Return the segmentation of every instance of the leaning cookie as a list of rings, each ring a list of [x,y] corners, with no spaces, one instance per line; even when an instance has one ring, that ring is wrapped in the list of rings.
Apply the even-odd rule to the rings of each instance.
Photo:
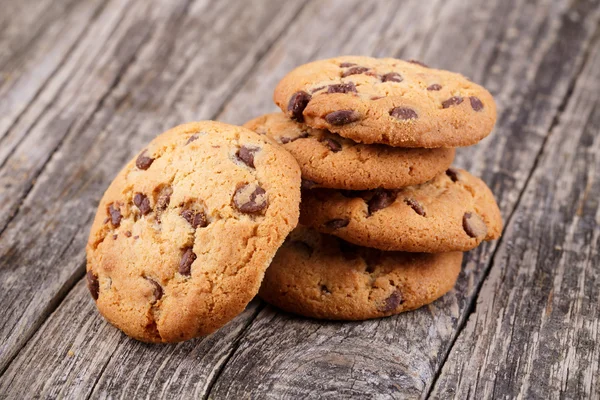
[[[279,143],[295,157],[301,167],[304,188],[320,187],[359,190],[373,189],[379,187],[389,189],[424,183],[447,169],[453,161],[455,153],[454,148],[422,149],[408,149],[375,144],[371,145],[360,144],[324,130],[313,129],[301,123],[295,122],[281,113],[272,113],[248,121],[244,126],[269,137]]]
[[[429,148],[466,146],[475,144],[490,133],[496,121],[496,110],[494,100],[488,91],[459,74],[427,67],[420,63],[410,62],[389,58],[380,59],[368,57],[348,56],[312,62],[298,67],[286,75],[278,84],[274,93],[274,102],[290,117],[314,128],[325,129],[360,143],[380,143],[401,147],[422,147]]]
[[[312,227],[322,232],[333,234],[355,244],[386,250],[417,252],[436,252],[465,251],[475,248],[484,240],[493,240],[500,236],[502,225],[501,215],[491,192],[484,182],[463,170],[451,169],[425,184],[403,188],[398,190],[346,191],[319,189],[303,192],[300,220],[302,224]]]
[[[453,288],[461,267],[462,252],[432,254],[420,253],[386,252],[352,245],[332,236],[321,234],[303,227],[298,227],[290,235],[275,257],[265,276],[259,295],[269,303],[286,311],[309,317],[334,320],[361,320],[388,316],[414,309],[433,302]]]
[[[102,198],[91,231],[87,247],[87,276],[88,286],[100,312],[109,322],[136,339],[149,342],[177,342],[213,332],[237,315],[257,293],[265,271],[277,249],[297,223],[300,197],[300,170],[292,156],[269,139],[244,128],[207,121],[181,125],[166,132],[155,139],[119,173]]]

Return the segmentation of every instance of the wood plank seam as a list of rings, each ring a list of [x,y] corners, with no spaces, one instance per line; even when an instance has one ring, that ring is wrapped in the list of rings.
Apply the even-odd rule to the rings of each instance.
[[[229,361],[236,352],[246,332],[250,327],[260,312],[266,307],[266,303],[262,301],[255,311],[252,316],[246,323],[244,327],[236,338],[232,348],[230,352],[223,363],[218,369],[216,374],[212,378],[208,384],[206,393],[201,400],[205,400],[209,399],[214,385],[225,369]]]
[[[52,314],[56,310],[80,279],[79,277],[71,277],[71,279],[66,280],[62,287],[57,292],[55,296],[50,301],[43,313],[45,316],[44,320],[40,322],[33,332],[27,337],[25,341],[21,343],[20,347],[10,356],[9,360],[0,371],[0,377],[1,379],[14,360],[16,359],[29,341],[42,325],[46,318]],[[85,272],[85,262],[83,262],[80,268],[83,276]]]
[[[19,122],[23,116],[23,115],[27,113],[42,93],[48,86],[56,74],[64,65],[85,36],[91,27],[107,6],[108,2],[103,2],[93,13],[85,28],[77,40],[73,42],[72,46],[70,47],[56,67],[42,84],[28,103],[7,128],[4,132],[0,133],[0,146],[2,146],[2,142],[8,138],[7,133],[11,131]],[[51,105],[50,101],[49,103],[40,114],[33,122],[21,140],[14,145],[11,151],[19,145],[27,136],[27,135],[42,117]],[[8,157],[2,162],[0,162],[0,169],[2,169],[8,161]]]
[[[28,41],[22,45],[22,49],[26,49],[30,47],[31,44],[36,42],[46,31],[45,29],[38,29],[34,34],[34,35],[30,37]],[[75,2],[70,3],[68,7],[64,11],[65,14],[68,14],[76,5],[78,1],[73,1]],[[44,8],[44,10],[39,14],[45,14],[43,13],[52,7],[52,2],[47,2],[48,6]],[[6,62],[0,65],[0,68],[5,66],[9,60],[6,61]],[[8,23],[7,26],[8,28]],[[37,25],[40,26],[42,25]]]
[[[108,89],[99,100],[87,119],[83,123],[80,130],[87,128],[94,118],[96,114],[103,106],[106,100],[117,86],[129,68],[136,60],[136,54],[142,50],[150,37],[149,31],[144,37],[133,55],[121,68],[115,77]],[[4,226],[0,227],[0,237],[10,224],[13,219],[18,215],[21,208],[35,184],[38,177],[46,170],[46,166],[51,162],[55,155],[61,148],[71,132],[74,126],[70,126],[65,134],[57,143],[50,153],[43,167],[33,175],[28,188],[23,194],[16,209],[7,220]],[[44,114],[52,105],[50,101],[44,110],[31,126],[29,132],[41,118]],[[5,159],[6,164],[9,158]],[[0,164],[1,169],[4,164]],[[22,139],[26,137],[25,135]]]
[[[62,303],[67,295],[71,292],[76,285],[85,275],[85,268],[86,262],[84,260],[78,269],[79,273],[74,274],[65,281],[62,286],[52,298],[42,313],[44,319],[38,322],[39,323],[18,349],[17,348],[10,357],[9,361],[0,369],[0,379],[2,377],[14,360],[26,346],[29,341],[46,320]],[[72,242],[76,236],[74,234],[70,241]],[[91,224],[92,217],[86,222]],[[68,245],[64,250],[68,249]]]
[[[35,334],[45,321],[62,302],[75,286],[85,275],[85,263],[83,263],[71,277],[51,301],[50,305],[43,313],[35,328],[31,333],[23,342],[15,353],[11,355],[10,360],[0,372],[0,378],[6,371],[12,362]],[[107,91],[98,102],[89,117],[84,123],[80,129],[83,130],[93,121],[95,115],[102,107],[104,102],[118,85],[130,66],[135,63],[136,56],[148,41],[150,31],[144,37],[140,45],[131,58],[121,69]],[[275,36],[269,45],[268,45],[257,54],[257,58],[252,68],[248,69],[251,71],[269,51],[275,42],[276,44],[287,30],[284,29]],[[43,168],[36,175],[33,180],[43,173],[46,165],[50,163],[55,153],[59,151],[62,145],[71,134],[70,128],[65,135],[58,143],[51,153]],[[16,212],[12,215],[5,226],[0,231],[0,236],[17,215],[22,204],[26,200],[29,193],[33,188],[33,183],[23,197]],[[308,3],[306,1],[289,19],[293,21]],[[226,98],[223,104],[226,105],[231,97],[236,94],[233,90]],[[222,111],[222,107],[214,113],[212,119]],[[248,327],[258,313],[256,312],[248,323]],[[194,2],[191,0],[186,3],[186,9]],[[102,377],[101,373],[94,384],[94,387]],[[102,370],[108,365],[109,358]],[[245,78],[239,84],[243,85]]]
[[[80,279],[84,276],[85,268],[85,263],[80,267],[80,273],[73,274],[71,278],[67,280],[63,286],[64,290],[59,291],[51,301],[51,303],[36,323],[34,328],[21,344],[21,346],[10,356],[10,360],[0,371],[0,377],[3,375],[19,352],[24,348],[31,338],[52,312],[61,304],[64,299]],[[107,91],[101,98],[88,118],[83,124],[81,129],[85,129],[93,120],[95,115],[102,107],[105,101],[112,92],[115,89],[126,72],[136,59],[135,55],[144,48],[147,43],[150,36],[150,32],[148,32],[143,39],[131,58],[121,68]],[[33,177],[30,186],[21,199],[17,208],[7,221],[3,227],[0,227],[0,237],[12,221],[18,214],[22,206],[33,187],[37,178],[44,172],[46,167],[52,160],[54,156],[69,136],[72,128],[71,126],[64,136],[57,144],[50,154],[44,166]]]
[[[260,63],[263,58],[268,54],[270,50],[282,37],[286,33],[288,29],[296,23],[297,17],[306,7],[311,2],[307,1],[289,18],[293,22],[287,25],[287,29],[281,30],[265,48],[258,53],[254,64],[247,70],[246,78],[241,81],[238,87],[242,87],[252,73]],[[252,324],[255,318],[266,305],[261,300],[261,304],[245,325],[243,329],[236,338],[234,346],[224,362],[215,375],[208,384],[207,395],[202,399],[207,399],[210,395],[212,388],[238,347],[241,339],[246,331]],[[221,114],[236,93],[235,91],[231,91],[227,96],[220,107],[214,112],[210,119],[215,118]],[[103,376],[104,371],[112,359],[112,354],[102,368],[101,372],[96,379],[88,397],[88,400],[93,394],[96,386]],[[62,301],[74,287],[79,279],[83,279],[86,270],[82,269],[81,273],[69,289],[69,292],[65,293],[61,300]],[[27,343],[43,323],[43,321],[31,335],[21,348],[25,347]],[[9,362],[5,369],[0,372],[0,377],[10,365]],[[11,362],[15,357],[11,358]],[[51,314],[49,313],[46,318]]]
[[[102,367],[99,374],[97,376],[85,400],[89,400],[93,394],[97,385],[101,379],[112,358],[112,356],[117,349],[116,345],[113,349],[113,351],[107,361]]]
[[[247,71],[245,78],[240,81],[238,87],[239,88],[243,87],[244,85],[263,59],[278,42],[287,31],[291,27],[296,23],[297,17],[306,8],[310,1],[305,1],[291,17],[292,23],[288,24],[286,28],[279,32],[279,33],[262,51],[258,52],[254,63]],[[236,92],[232,90],[225,98],[221,105],[212,115],[210,119],[218,119],[218,118],[229,104],[232,98],[235,96]]]
[[[531,179],[538,167],[538,163],[546,149],[546,145],[550,137],[560,122],[560,118],[565,110],[570,99],[573,93],[579,77],[588,62],[590,53],[600,38],[600,24],[588,43],[583,52],[582,60],[569,84],[567,91],[560,104],[539,150],[535,157],[533,165],[518,196],[514,206],[504,224],[503,233],[509,225],[521,202],[522,198],[528,187]],[[475,290],[475,294],[471,299],[467,307],[467,311],[464,317],[460,323],[446,351],[424,398],[429,399],[434,389],[438,379],[451,351],[454,347],[458,338],[466,326],[467,322],[476,309],[477,301],[484,283],[489,275],[494,265],[496,254],[500,246],[504,239],[504,234],[496,243],[488,264],[486,267],[481,280],[479,281]]]

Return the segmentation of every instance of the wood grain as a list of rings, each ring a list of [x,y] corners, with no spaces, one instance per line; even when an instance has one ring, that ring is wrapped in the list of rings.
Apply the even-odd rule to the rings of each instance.
[[[117,44],[128,36],[126,27],[137,12],[143,14],[142,8],[130,7],[129,19],[120,25],[129,1],[109,5],[98,15],[93,17],[93,4],[82,7],[86,12],[67,14],[64,20],[57,16],[69,29],[53,29],[58,32],[48,38],[55,43],[61,43],[56,50],[49,43],[41,43],[41,50],[34,46],[21,57],[34,63],[34,71],[28,72],[26,63],[21,79],[16,79],[3,97],[2,106],[7,108],[5,132],[0,125],[0,133],[6,132],[0,143],[0,233],[4,230],[19,208],[23,198],[33,186],[35,180],[70,130],[80,128],[90,117],[96,107],[118,79],[128,58],[132,57],[140,42],[141,37],[131,35],[127,50],[120,52],[121,59],[116,61]],[[111,35],[113,40],[110,47],[105,47]],[[32,75],[40,76],[32,79]]]
[[[532,398],[545,383],[550,397],[562,391],[570,398],[598,393],[596,336],[598,330],[597,289],[598,202],[594,171],[598,171],[597,146],[598,113],[586,104],[586,122],[575,118],[576,105],[571,105],[573,122],[552,130],[562,113],[566,98],[592,99],[597,105],[597,95],[572,88],[588,51],[600,17],[598,4],[590,1],[401,1],[313,0],[307,3],[255,0],[247,2],[196,0],[111,2],[91,13],[94,2],[85,0],[63,12],[89,16],[81,38],[73,38],[79,24],[54,35],[64,57],[43,77],[21,108],[10,102],[11,121],[5,138],[0,140],[0,203],[0,316],[0,384],[0,397],[39,393],[39,397],[135,398],[139,397],[266,398],[324,397],[424,398],[437,381],[432,397],[527,394]],[[484,178],[495,193],[510,227],[503,242],[487,244],[468,255],[456,289],[429,307],[395,317],[359,323],[331,323],[297,318],[256,302],[225,328],[210,337],[175,346],[148,346],[126,338],[99,317],[83,286],[84,246],[90,221],[100,196],[120,166],[157,133],[179,122],[214,117],[236,124],[273,109],[271,94],[276,82],[290,69],[307,61],[341,54],[360,54],[420,59],[431,65],[461,72],[492,90],[500,110],[496,133],[475,147],[458,151],[457,164]],[[539,173],[539,166],[557,156],[564,156],[561,182],[546,181],[552,174]],[[541,153],[569,128],[579,129],[578,139],[555,144],[571,151]],[[462,332],[476,301],[485,302],[485,314],[476,313]],[[500,299],[480,286],[488,274]],[[557,213],[543,229],[527,219],[541,220],[549,213]],[[443,375],[436,381],[448,352],[461,332]],[[523,260],[533,262],[525,270],[525,287],[518,289]],[[581,198],[577,225],[572,224],[573,202]],[[548,244],[548,235],[566,243],[559,251]],[[556,348],[574,348],[562,359]],[[562,274],[552,275],[557,260],[562,264]],[[536,325],[530,321],[543,314],[546,322]],[[598,80],[587,66],[585,78]],[[512,257],[512,246],[520,248],[520,257]],[[509,383],[515,369],[523,376]],[[500,374],[499,386],[493,386],[494,375]],[[584,175],[585,162],[594,167]],[[533,313],[519,313],[529,305]],[[556,206],[543,197],[556,198]],[[575,262],[575,276],[568,273]],[[26,47],[21,59],[29,59]],[[559,223],[570,224],[563,232]]]
[[[433,398],[541,398],[545,399],[558,398],[580,399],[600,397],[600,304],[600,270],[600,182],[598,178],[600,166],[600,49],[598,35],[589,58],[557,126],[553,129],[533,175],[495,256],[494,267],[483,285],[476,309],[455,344],[434,390]]]
[[[460,150],[457,162],[485,179],[495,193],[505,218],[511,215],[549,130],[577,73],[598,21],[598,9],[593,3],[541,2],[537,6],[520,2],[457,2],[445,2],[440,9],[423,19],[416,17],[400,28],[411,37],[413,24],[431,26],[431,32],[420,41],[422,48],[410,41],[400,48],[399,56],[409,58],[423,51],[422,61],[462,72],[489,87],[497,98],[501,112],[495,133],[477,146]],[[426,395],[457,333],[463,325],[475,301],[479,286],[486,275],[497,243],[488,244],[469,254],[455,291],[427,308],[392,318],[355,324],[320,323],[278,313],[270,308],[265,309],[249,327],[235,353],[210,392],[217,398],[250,398],[268,393],[272,398],[327,397],[336,394],[342,397],[417,397]],[[308,61],[295,53],[280,57],[295,35],[310,43],[319,39],[300,35],[292,29],[289,37],[269,55],[257,69],[256,73],[225,110],[222,119],[239,122],[268,110],[247,108],[242,119],[238,111],[253,91],[264,89],[260,86],[265,76],[281,76],[292,65]],[[307,16],[305,32],[320,31],[320,20],[311,26],[312,16]],[[386,41],[375,48],[385,53],[387,44],[397,42],[388,30]],[[346,39],[342,45],[352,53],[360,53],[362,41],[357,44],[357,50],[351,49],[351,41]],[[405,5],[398,12],[414,16],[420,13]],[[331,53],[319,50],[311,58],[328,57]],[[368,25],[369,15],[356,17]],[[576,14],[580,16],[576,24],[570,19]],[[360,6],[348,5],[354,10]]]
[[[41,102],[36,97],[71,53],[71,50],[97,15],[102,5],[101,1],[83,1],[79,2],[71,0],[58,2],[25,0],[3,2],[0,17],[0,166],[23,133],[11,129],[18,119],[23,117],[26,112],[39,115],[47,102]]]
[[[3,289],[0,293],[0,371],[4,370],[10,361],[83,274],[85,258],[84,249],[90,223],[101,195],[121,166],[154,136],[169,127],[186,120],[209,118],[219,110],[230,92],[236,90],[247,71],[278,36],[303,3],[284,4],[276,1],[260,2],[264,7],[248,8],[248,2],[165,1],[152,3],[142,1],[119,8],[111,7],[106,17],[99,15],[97,27],[90,28],[89,35],[101,40],[96,44],[98,55],[84,39],[81,59],[75,59],[76,71],[70,71],[69,91],[63,90],[23,143],[28,163],[40,162],[52,154],[14,218],[0,237],[0,280]],[[120,10],[119,23],[111,28],[109,16]],[[227,57],[222,57],[222,45],[229,49]],[[2,169],[0,177],[13,176]],[[8,203],[14,199],[3,197]]]
[[[0,379],[0,398],[18,398],[25,393],[34,394],[38,398],[89,398],[94,390],[95,398],[107,398],[119,392],[123,398],[158,397],[179,398],[203,393],[213,374],[217,372],[235,346],[237,338],[258,310],[258,302],[251,303],[245,311],[213,335],[175,345],[154,345],[133,341],[99,317],[94,303],[89,300],[89,294],[84,281],[80,281],[69,294],[61,305],[61,309],[67,311],[59,313],[40,328],[35,337]],[[44,374],[41,379],[38,374],[41,366]],[[199,364],[212,368],[198,368]],[[105,370],[111,373],[102,375]]]

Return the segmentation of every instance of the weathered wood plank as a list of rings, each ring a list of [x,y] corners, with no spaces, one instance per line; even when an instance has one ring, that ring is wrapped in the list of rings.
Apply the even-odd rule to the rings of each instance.
[[[567,2],[556,2],[538,11],[516,1],[499,4],[450,2],[439,9],[440,2],[423,4],[378,2],[376,7],[365,2],[314,2],[272,49],[222,115],[222,119],[238,122],[271,109],[270,94],[275,81],[291,66],[311,59],[346,53],[393,55],[421,58],[432,64],[459,70],[494,89],[503,110],[496,134],[476,148],[462,151],[458,162],[485,176],[499,196],[505,216],[511,212],[559,106],[576,71],[598,13],[592,8],[582,13],[578,28],[564,25],[571,11]],[[189,58],[181,62],[179,70],[153,57],[144,51],[117,83],[88,125],[69,135],[29,195],[21,211],[7,230],[11,240],[0,237],[0,249],[8,248],[6,260],[0,260],[0,282],[5,286],[28,276],[20,265],[41,269],[44,280],[38,284],[31,278],[18,288],[32,286],[43,298],[38,301],[31,294],[0,298],[4,302],[38,302],[26,310],[36,326],[29,330],[17,325],[18,334],[30,334],[53,307],[40,311],[52,298],[56,304],[63,294],[56,281],[68,289],[81,269],[81,251],[87,232],[81,220],[89,217],[101,192],[116,170],[135,149],[160,129],[191,115],[210,115],[221,107],[217,97],[199,99],[205,86],[222,98],[236,89],[249,65],[267,48],[268,39],[251,48],[250,54],[230,76],[226,75],[237,60],[223,61],[214,47],[208,58],[224,73],[213,73],[212,64],[202,59],[191,68]],[[349,324],[310,322],[266,308],[244,337],[240,347],[213,388],[211,397],[259,397],[347,395],[417,396],[430,386],[445,352],[465,314],[494,246],[489,246],[471,254],[457,291],[422,311],[384,320]],[[215,364],[205,365],[182,355],[171,356],[173,348],[155,353],[115,333],[98,343],[102,350],[114,352],[108,357],[96,357],[95,349],[80,347],[72,364],[58,352],[48,352],[57,336],[64,349],[97,329],[95,325],[73,330],[66,323],[80,302],[93,309],[80,285],[59,308],[22,351],[1,380],[10,375],[10,384],[25,393],[34,384],[56,394],[58,384],[77,386],[78,393],[87,393],[105,367],[93,397],[152,394],[167,397],[171,392],[204,395],[215,378],[214,374],[194,387],[194,377],[185,376],[171,381],[169,369],[157,371],[156,366],[183,361],[215,373]],[[58,231],[50,237],[57,250],[43,254],[30,251],[48,241],[30,237],[54,225]],[[193,53],[212,44],[178,38]],[[159,378],[152,389],[137,386],[137,381],[150,382],[153,373]],[[92,359],[101,359],[93,373],[81,372]],[[49,211],[41,200],[50,192],[47,204],[64,204]],[[76,232],[71,247],[65,244],[65,234]],[[163,68],[170,74],[186,75],[186,79],[165,78]],[[53,264],[68,271],[57,278]],[[198,79],[202,81],[190,91],[183,89]],[[53,193],[61,175],[68,179]],[[111,331],[96,315],[92,321]],[[514,31],[521,37],[532,37],[536,40],[515,40]],[[228,76],[232,80],[219,85],[218,77]],[[489,38],[480,43],[473,42],[483,33]],[[549,16],[562,16],[557,22],[549,23]],[[30,370],[41,371],[40,376],[27,376]],[[17,274],[1,274],[6,269],[21,271]],[[557,53],[567,61],[557,66]],[[265,36],[275,38],[279,26]],[[368,33],[379,29],[384,33],[376,37]],[[196,26],[187,26],[186,32],[197,32]],[[46,387],[35,381],[50,379]],[[570,7],[587,7],[583,1]],[[145,65],[156,65],[159,71],[154,71]],[[111,383],[111,375],[123,377]],[[89,150],[90,142],[101,148]],[[188,54],[178,48],[173,54]],[[15,248],[1,247],[15,242]],[[66,371],[63,377],[52,372]],[[209,13],[207,21],[216,19]]]
[[[0,234],[17,211],[26,193],[30,190],[41,170],[69,131],[85,124],[103,98],[120,76],[123,66],[129,62],[143,38],[127,31],[127,26],[135,16],[135,12],[145,13],[142,6],[134,7],[131,1],[109,3],[91,22],[92,9],[86,10],[88,19],[81,12],[67,16],[66,24],[72,23],[73,28],[50,35],[53,42],[62,44],[51,48],[50,53],[34,53],[30,57],[39,64],[31,73],[38,74],[47,73],[41,77],[48,82],[30,78],[30,74],[24,74],[3,97],[2,107],[7,109],[6,134],[0,141]],[[129,37],[128,46],[117,47],[120,42],[115,39]],[[129,19],[121,20],[129,7]],[[52,47],[44,42],[45,47]],[[37,68],[43,68],[41,73]]]
[[[165,129],[186,120],[212,117],[245,77],[247,72],[276,39],[301,6],[303,2],[283,3],[273,0],[256,2],[253,6],[247,2],[174,1],[143,2],[124,6],[118,27],[110,29],[102,14],[98,18],[98,27],[90,29],[89,35],[98,38],[99,42],[83,40],[86,51],[74,62],[82,66],[72,71],[68,85],[79,87],[61,92],[22,144],[26,158],[58,146],[15,217],[0,237],[0,315],[0,371],[4,369],[75,283],[83,276],[84,250],[90,222],[101,195],[121,166],[151,138]],[[24,391],[35,376],[25,374],[15,381]],[[43,136],[63,136],[59,143],[48,146]],[[69,326],[64,326],[63,339],[69,338]],[[53,370],[56,365],[44,365],[46,372]],[[118,343],[107,338],[107,347]],[[103,49],[98,56],[94,48]]]
[[[336,53],[396,54],[408,58],[423,55],[422,60],[429,64],[460,71],[489,87],[495,94],[501,111],[495,134],[475,147],[460,150],[457,163],[484,177],[496,195],[505,218],[511,215],[562,101],[575,77],[598,20],[598,6],[591,2],[524,2],[448,1],[435,13],[435,5],[405,3],[393,13],[392,20],[402,19],[404,24],[393,22],[386,30],[385,40],[363,49],[364,36],[355,39],[331,34],[321,20],[315,19],[316,9],[307,8],[302,33],[294,30],[265,58],[247,84],[225,109],[221,119],[238,123],[273,108],[265,103],[249,102],[256,92],[270,92],[276,80],[292,66]],[[210,395],[216,398],[364,396],[401,397],[417,397],[426,395],[457,332],[464,323],[479,286],[486,274],[496,243],[485,245],[469,254],[455,291],[429,307],[411,313],[376,321],[343,324],[312,321],[280,313],[268,307],[260,313],[245,333],[238,349],[213,387]],[[325,43],[312,51],[287,52],[296,36],[301,43]],[[344,2],[338,9],[360,9],[360,5]],[[356,17],[362,24],[369,24],[369,14]],[[419,33],[419,26],[430,26],[429,32]],[[323,1],[315,5],[323,13]],[[412,39],[402,43],[405,34]]]
[[[600,167],[600,40],[596,40],[588,61],[564,112],[560,115],[559,124],[553,131],[495,257],[494,267],[483,285],[476,309],[458,338],[433,392],[433,398],[470,398],[483,399],[500,398],[579,399],[600,397],[600,269],[600,183],[598,176]]]
[[[151,345],[131,340],[97,316],[96,306],[89,299],[89,295],[84,281],[80,281],[65,299],[60,309],[67,311],[59,313],[40,329],[25,351],[0,379],[0,398],[18,398],[32,393],[38,398],[88,398],[95,387],[101,397],[114,396],[117,390],[126,398],[133,399],[147,396],[177,398],[203,393],[212,376],[225,361],[235,345],[235,340],[258,311],[258,302],[252,302],[246,310],[218,332],[203,339],[198,339],[175,345]],[[44,368],[42,377],[37,376],[41,366],[60,366],[60,368]],[[97,381],[105,368],[111,371],[110,375],[104,375],[103,380]],[[115,352],[124,347],[128,350],[115,358]],[[22,386],[24,377],[28,377],[27,387]],[[198,368],[198,365],[213,366],[213,368]]]
[[[43,111],[51,96],[41,99],[37,98],[41,90],[46,87],[56,71],[71,54],[73,48],[93,21],[105,3],[97,0],[75,1],[69,0],[59,1],[10,1],[2,3],[2,12],[0,16],[0,166],[26,133],[26,129],[12,129],[19,118],[34,121]]]

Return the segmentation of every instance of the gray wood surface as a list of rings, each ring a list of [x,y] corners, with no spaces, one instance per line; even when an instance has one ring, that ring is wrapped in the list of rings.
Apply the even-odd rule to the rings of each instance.
[[[260,6],[249,12],[248,2],[166,1],[152,3],[142,0],[131,4],[117,1],[115,6],[108,5],[81,39],[80,46],[63,67],[66,83],[0,171],[0,205],[20,207],[0,237],[0,280],[4,289],[0,292],[0,335],[4,338],[0,344],[0,372],[5,367],[45,319],[58,305],[77,280],[83,276],[85,259],[84,248],[93,214],[103,192],[122,165],[150,139],[167,128],[183,121],[213,117],[259,57],[272,43],[301,6],[301,2],[256,1]],[[4,185],[3,177],[20,180],[16,185]],[[13,169],[13,158],[23,177]],[[31,184],[36,183],[28,192],[24,186]],[[224,48],[230,49],[226,57],[222,56]]]
[[[484,284],[475,310],[454,346],[433,393],[437,398],[490,398],[511,397],[548,399],[553,398],[583,399],[600,396],[600,270],[600,183],[598,179],[600,170],[600,45],[591,49],[589,57],[556,127],[551,131],[547,144],[495,256],[494,267]]]
[[[79,398],[309,398],[330,397],[419,398],[600,397],[598,330],[598,191],[599,75],[599,3],[592,1],[400,1],[316,0],[281,2],[274,0],[232,1],[65,1],[6,2],[13,19],[0,18],[0,300],[0,397]],[[119,168],[153,136],[182,121],[213,118],[236,124],[273,109],[272,88],[287,71],[302,62],[341,54],[360,54],[420,59],[430,65],[459,71],[494,92],[500,113],[495,134],[475,147],[460,150],[456,163],[483,177],[495,193],[508,226],[504,238],[468,254],[456,290],[426,308],[390,318],[358,323],[327,323],[295,317],[255,301],[229,325],[209,337],[171,346],[152,346],[130,340],[99,317],[82,281],[85,260],[84,245],[98,199]]]

